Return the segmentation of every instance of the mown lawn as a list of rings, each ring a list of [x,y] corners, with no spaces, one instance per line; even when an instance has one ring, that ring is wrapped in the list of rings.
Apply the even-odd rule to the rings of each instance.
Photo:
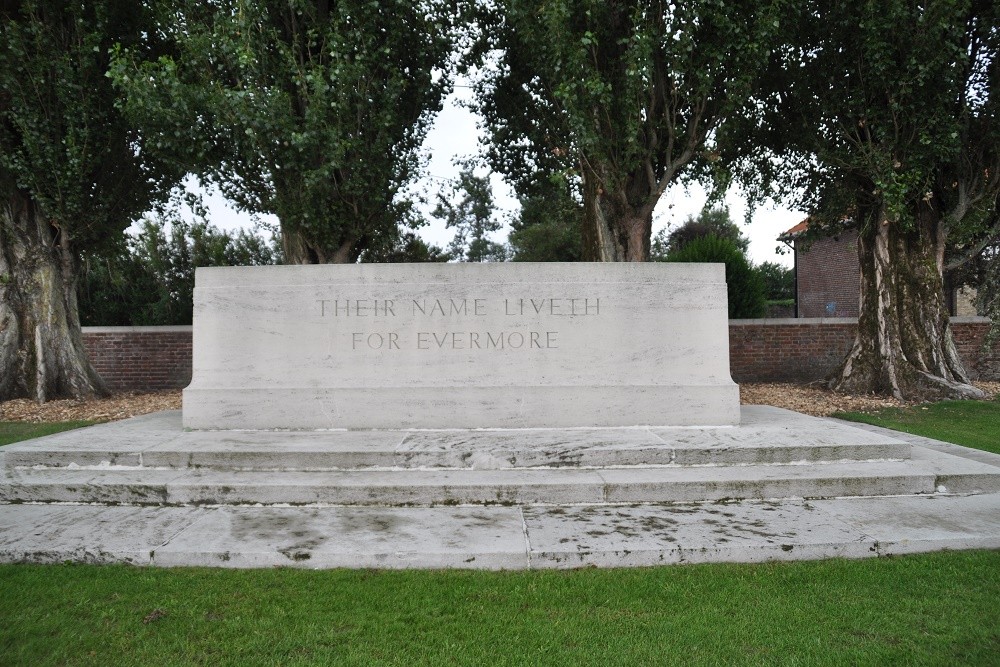
[[[1000,454],[1000,400],[986,401],[946,401],[908,408],[888,408],[872,414],[860,413],[839,413],[833,416],[843,419],[871,424],[995,453]]]
[[[23,440],[54,434],[59,432],[91,425],[95,422],[85,421],[75,421],[48,423],[0,422],[0,446]]]
[[[359,571],[152,569],[111,566],[0,566],[0,663],[7,665],[918,665],[996,665],[1000,660],[1000,552],[980,551],[865,560],[555,572]]]

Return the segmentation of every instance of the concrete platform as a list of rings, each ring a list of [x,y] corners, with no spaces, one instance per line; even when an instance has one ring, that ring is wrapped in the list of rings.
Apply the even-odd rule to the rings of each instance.
[[[1000,548],[1000,456],[879,429],[808,417],[775,408],[743,406],[743,427],[650,429],[552,429],[457,431],[184,432],[179,413],[162,413],[24,442],[0,449],[0,562],[117,562],[164,566],[276,567],[451,567],[505,569],[862,557],[944,549]]]

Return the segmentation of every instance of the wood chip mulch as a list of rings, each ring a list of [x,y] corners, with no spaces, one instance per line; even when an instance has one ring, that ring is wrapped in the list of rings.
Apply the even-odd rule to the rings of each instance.
[[[107,398],[91,400],[56,400],[41,404],[29,399],[22,399],[0,402],[0,421],[29,422],[55,422],[85,420],[99,422],[115,421],[162,410],[181,409],[181,392],[176,390],[155,393],[137,394],[118,394]],[[840,411],[870,412],[889,407],[898,407],[904,404],[892,398],[838,394],[814,384],[809,385],[788,383],[745,383],[740,385],[741,403],[772,405],[815,416],[827,416]],[[984,382],[976,381],[975,385],[992,397],[1000,396],[1000,382]]]
[[[143,414],[165,410],[181,409],[181,394],[180,390],[153,393],[136,394],[130,393],[116,394],[106,398],[89,400],[61,399],[40,404],[30,399],[19,399],[0,402],[0,421],[31,422],[58,422],[82,420],[104,422],[120,420]]]
[[[874,412],[882,409],[916,404],[916,402],[901,402],[891,397],[834,393],[816,383],[806,385],[789,383],[746,383],[740,385],[741,404],[771,405],[815,416],[829,416],[837,412]],[[1000,394],[1000,382],[975,381],[973,384],[984,391],[991,398]]]

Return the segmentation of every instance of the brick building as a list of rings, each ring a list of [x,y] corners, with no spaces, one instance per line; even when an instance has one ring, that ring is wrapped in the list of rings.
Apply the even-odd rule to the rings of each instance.
[[[795,318],[858,317],[859,311],[860,272],[857,250],[857,231],[852,229],[845,230],[835,236],[814,240],[807,244],[802,244],[799,239],[808,226],[808,218],[780,235],[779,240],[793,247],[794,253],[795,294],[796,304]],[[964,289],[949,289],[946,298],[951,316],[975,316],[974,290]]]
[[[816,240],[807,245],[801,243],[800,236],[808,228],[808,220],[804,220],[781,235],[778,239],[793,246],[796,308],[795,317],[805,318],[857,317],[859,312],[860,272],[857,251],[857,230],[846,230],[836,236]]]

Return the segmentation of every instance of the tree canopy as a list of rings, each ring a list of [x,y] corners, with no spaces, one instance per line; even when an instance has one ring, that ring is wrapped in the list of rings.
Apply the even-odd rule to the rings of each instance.
[[[82,325],[119,326],[185,325],[192,324],[195,269],[204,266],[248,266],[281,263],[280,249],[264,228],[231,232],[221,230],[203,219],[187,222],[174,209],[162,214],[144,218],[136,234],[120,236],[113,250],[84,254],[78,292],[80,318]]]
[[[654,237],[651,253],[653,259],[662,259],[665,255],[682,248],[693,240],[708,236],[714,236],[730,240],[745,256],[749,248],[750,240],[731,219],[728,208],[724,207],[706,207],[696,216],[689,216],[675,229],[664,228]]]
[[[519,197],[520,208],[511,220],[511,229],[508,239],[512,261],[549,262],[573,262],[582,260],[582,238],[583,208],[570,181],[560,176],[555,176],[545,180],[539,179],[529,193]]]
[[[496,214],[492,191],[488,176],[477,176],[472,165],[465,165],[449,187],[448,192],[439,193],[432,216],[444,222],[447,228],[454,230],[454,237],[448,248],[450,258],[459,261],[476,262],[503,261],[507,258],[504,244],[491,240],[489,235],[502,227],[502,223]]]
[[[322,1],[306,0],[184,0],[159,3],[159,29],[173,46],[172,52],[152,61],[126,48],[119,50],[114,71],[115,81],[129,94],[125,109],[156,141],[157,148],[214,184],[243,211],[276,214],[280,221],[287,263],[355,262],[364,249],[394,238],[410,204],[399,195],[419,167],[419,149],[433,116],[451,87],[449,71],[456,40],[457,5],[449,0]]]
[[[477,108],[491,136],[486,149],[491,166],[510,180],[518,192],[525,194],[538,174],[576,173],[582,180],[585,211],[584,254],[587,259],[643,261],[649,258],[652,212],[663,192],[697,160],[710,164],[714,157],[709,144],[720,125],[745,104],[779,34],[786,2],[775,0],[728,4],[714,0],[679,3],[638,1],[558,0],[541,4],[520,0],[497,0],[479,20],[484,36],[477,54],[489,67],[477,86]]]

